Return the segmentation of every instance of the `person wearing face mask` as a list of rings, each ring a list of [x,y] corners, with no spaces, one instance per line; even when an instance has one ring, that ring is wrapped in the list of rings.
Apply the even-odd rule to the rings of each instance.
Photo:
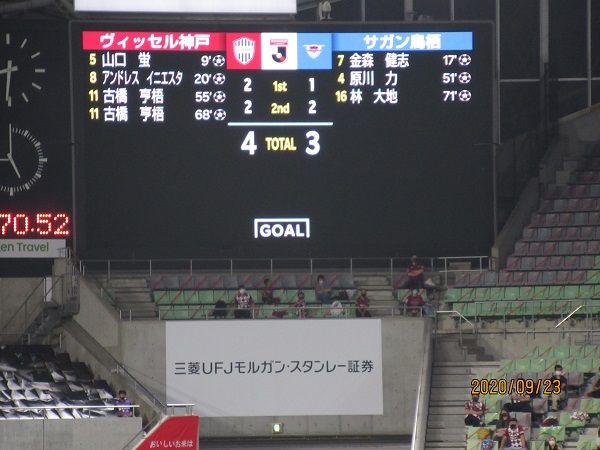
[[[554,450],[562,450],[562,447],[559,446],[554,436],[550,436],[547,440],[545,444],[545,449]]]
[[[241,284],[233,300],[234,310],[234,317],[237,319],[249,319],[253,316],[251,310],[253,306],[253,302],[252,298]]]
[[[514,417],[510,419],[508,428],[506,429],[503,437],[500,443],[499,450],[506,450],[527,449],[527,445],[524,434],[524,430],[522,426],[518,424],[518,420]]]
[[[465,407],[465,420],[464,418],[465,425],[478,427],[478,426],[482,425],[482,418],[485,413],[485,405],[479,401],[479,396],[472,396],[470,401],[466,402]]]
[[[551,410],[555,412],[562,408],[562,403],[567,397],[567,392],[568,386],[566,376],[565,378],[563,370],[562,365],[558,364],[554,367],[555,371],[553,375],[549,380],[553,383],[552,387],[560,385],[560,393],[558,394],[552,393],[550,396]]]
[[[509,425],[510,417],[508,409],[503,408],[499,414],[498,419],[494,421],[496,427],[495,440],[500,441],[504,435],[506,430]]]

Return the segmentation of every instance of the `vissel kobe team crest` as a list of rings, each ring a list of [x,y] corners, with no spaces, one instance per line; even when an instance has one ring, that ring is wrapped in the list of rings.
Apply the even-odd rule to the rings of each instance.
[[[253,40],[246,37],[242,37],[235,40],[233,42],[234,55],[236,59],[240,64],[245,65],[249,64],[253,59],[255,55],[256,49],[256,44]]]

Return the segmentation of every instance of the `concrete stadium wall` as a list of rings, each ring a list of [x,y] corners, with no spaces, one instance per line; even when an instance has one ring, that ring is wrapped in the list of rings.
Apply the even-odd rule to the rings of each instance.
[[[71,420],[10,420],[0,421],[0,449],[21,450],[78,450],[82,449],[111,450],[123,448],[141,429],[141,418],[110,418],[83,419]]]
[[[321,436],[386,435],[411,435],[413,425],[419,374],[423,358],[423,351],[425,339],[430,337],[429,320],[414,318],[389,317],[382,319],[384,416],[314,416],[280,417],[212,418],[200,418],[201,437],[239,437],[244,436],[271,437],[271,422],[284,422],[285,435]],[[120,331],[121,353],[125,364],[139,380],[155,391],[159,398],[164,398],[166,389],[165,382],[166,375],[165,364],[165,322],[153,321],[121,322]],[[204,323],[198,320],[197,324],[200,328]]]
[[[2,332],[8,322],[25,300],[40,282],[42,278],[0,278],[0,333],[10,332],[10,326]],[[42,296],[42,290],[38,293]],[[24,319],[24,313],[20,320]]]

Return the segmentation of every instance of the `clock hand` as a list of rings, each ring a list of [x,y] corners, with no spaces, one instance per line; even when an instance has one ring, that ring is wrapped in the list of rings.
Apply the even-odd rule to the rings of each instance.
[[[12,70],[12,60],[8,60],[6,71],[7,69],[6,82],[6,90],[5,99],[8,104],[10,97],[9,93],[10,91],[11,76]]]
[[[19,171],[11,154],[10,153],[6,155],[8,159],[15,171],[19,179],[21,179],[21,175]]]
[[[12,66],[8,67],[7,65],[7,68],[3,69],[0,70],[0,75],[3,74],[7,74],[10,72],[14,72],[18,71],[18,66]]]
[[[9,122],[9,134],[8,132],[9,138],[9,152],[7,156],[10,158],[11,156],[12,158],[12,126]]]

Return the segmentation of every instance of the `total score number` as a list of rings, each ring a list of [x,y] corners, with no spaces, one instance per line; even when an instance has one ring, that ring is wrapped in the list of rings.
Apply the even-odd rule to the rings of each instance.
[[[294,152],[298,151],[298,145],[294,136],[264,136],[264,148],[269,152]],[[318,131],[310,130],[305,135],[307,140],[304,152],[309,156],[315,156],[319,154],[321,150],[320,139],[320,135]],[[241,151],[246,152],[251,156],[255,155],[259,147],[255,131],[248,131],[242,142],[240,147]]]

